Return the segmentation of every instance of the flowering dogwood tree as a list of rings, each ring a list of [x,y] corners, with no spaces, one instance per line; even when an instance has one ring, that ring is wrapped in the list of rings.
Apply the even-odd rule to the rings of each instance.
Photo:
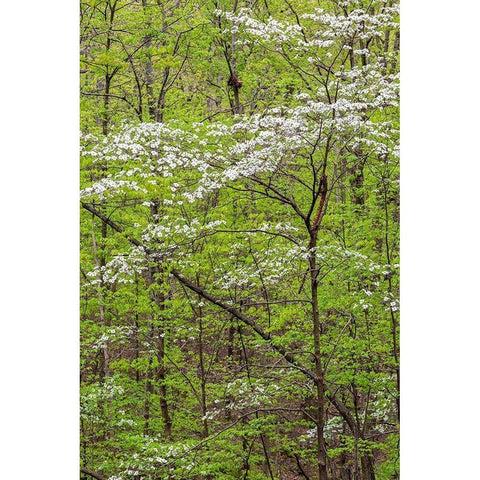
[[[110,304],[111,324],[86,342],[104,352],[104,359],[117,355],[116,376],[104,371],[109,383],[86,389],[84,420],[92,432],[105,428],[104,442],[112,441],[118,460],[112,478],[246,478],[253,464],[263,465],[263,478],[394,478],[398,470],[391,456],[396,447],[398,408],[398,93],[397,58],[398,5],[391,1],[331,0],[318,9],[286,3],[285,10],[217,7],[211,15],[238,50],[264,52],[265,57],[288,67],[298,91],[258,112],[235,108],[236,115],[214,122],[125,123],[106,136],[83,135],[81,152],[87,174],[81,193],[82,208],[108,232],[103,261],[91,262],[83,287],[87,296],[96,292],[100,309]],[[122,383],[137,383],[144,379],[144,403],[136,399],[129,407],[142,414],[128,417],[118,405],[131,402]],[[98,410],[111,407],[115,395],[116,412],[106,427]],[[158,398],[160,422],[151,416]],[[196,375],[181,365],[198,364]],[[230,439],[239,439],[240,455]],[[97,459],[97,469],[108,470]],[[281,457],[291,466],[282,468]]]

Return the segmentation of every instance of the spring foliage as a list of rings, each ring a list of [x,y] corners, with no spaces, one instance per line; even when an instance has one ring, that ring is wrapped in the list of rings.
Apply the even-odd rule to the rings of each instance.
[[[395,0],[325,0],[318,2],[218,2],[101,0],[81,3],[82,101],[81,184],[81,308],[81,463],[83,471],[111,480],[167,479],[250,479],[339,478],[398,479],[399,358],[398,237],[399,212],[398,165],[398,6]]]

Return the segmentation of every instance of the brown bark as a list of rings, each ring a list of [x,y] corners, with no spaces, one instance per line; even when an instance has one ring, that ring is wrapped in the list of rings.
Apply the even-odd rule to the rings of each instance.
[[[110,65],[106,65],[105,80],[103,102],[103,106],[104,110],[102,116],[102,133],[106,136],[108,133],[110,118],[110,91],[112,79],[118,71],[118,67],[111,69]],[[108,1],[108,6],[110,10],[107,21],[108,21],[106,44],[106,50],[107,52],[111,49],[112,38],[111,38],[116,9],[117,1],[112,4]]]
[[[375,476],[372,456],[367,454],[361,456],[362,479],[363,480],[375,480]]]
[[[153,70],[152,58],[150,53],[147,53],[147,59],[145,67],[145,77],[146,93],[148,110],[149,116],[149,120],[152,121],[155,117],[155,104],[153,88],[154,81]],[[145,43],[145,48],[148,52],[152,45],[152,34],[147,34],[144,39]],[[142,0],[142,6],[145,15],[148,11],[147,9],[148,5],[146,0]],[[146,26],[149,31],[151,28],[151,22],[147,15]]]
[[[81,467],[80,470],[80,472],[85,474],[89,476],[98,480],[107,480],[107,477],[104,476],[87,468]]]
[[[99,304],[100,323],[105,330],[106,324],[105,303],[104,301],[103,290],[105,286],[103,281],[103,277],[100,269],[105,266],[105,256],[103,248],[107,234],[106,224],[102,222],[101,234],[102,241],[99,249],[94,230],[93,216],[92,219],[92,241],[95,265],[99,270],[97,278],[99,282],[99,287],[97,293]],[[102,371],[105,378],[110,376],[108,343],[106,340],[104,346],[102,347],[103,357],[103,367]]]
[[[203,336],[204,332],[202,310],[200,306],[199,317],[199,335],[198,339],[199,347],[199,364],[200,370],[201,392],[201,406],[203,421],[203,432],[202,434],[203,438],[207,438],[209,436],[208,421],[206,417],[207,411],[206,386],[206,374],[204,362],[204,340]]]
[[[154,312],[152,315],[152,336],[156,338],[157,356],[158,366],[156,370],[156,378],[157,379],[161,413],[164,424],[164,432],[166,437],[170,439],[172,432],[172,422],[170,417],[167,399],[167,392],[165,382],[166,378],[165,357],[165,327],[164,323],[165,299],[165,294],[160,290],[165,287],[159,277],[161,273],[159,268],[156,264],[155,266],[150,267],[147,281]],[[159,210],[158,212],[159,201],[152,201],[151,212],[154,223],[158,223]],[[158,309],[158,314],[154,309]]]
[[[315,383],[317,398],[317,412],[316,416],[317,432],[317,450],[318,480],[327,480],[328,476],[327,471],[327,451],[324,436],[325,414],[325,404],[324,375],[320,345],[321,325],[318,301],[318,269],[316,263],[316,255],[314,249],[309,257],[312,307],[312,315],[314,339],[315,367]],[[315,249],[317,244],[317,233],[315,230],[311,236],[309,247]]]
[[[328,476],[327,469],[327,454],[326,445],[324,437],[325,415],[325,399],[324,372],[322,364],[322,358],[320,345],[322,329],[318,301],[318,289],[319,285],[318,276],[318,268],[316,258],[317,237],[321,222],[323,218],[328,189],[327,176],[323,173],[320,180],[319,187],[319,195],[320,199],[317,212],[311,226],[309,227],[310,239],[308,247],[310,251],[309,256],[310,285],[311,291],[313,332],[314,340],[315,370],[315,377],[314,381],[316,390],[317,400],[317,411],[316,415],[317,433],[317,453],[318,475],[318,480],[327,480]]]

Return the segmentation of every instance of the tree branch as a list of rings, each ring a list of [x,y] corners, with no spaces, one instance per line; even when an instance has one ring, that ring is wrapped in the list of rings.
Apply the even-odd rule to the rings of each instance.
[[[81,467],[79,471],[94,478],[98,480],[107,480],[107,478],[100,474],[90,470],[83,467]]]
[[[193,283],[175,270],[171,272],[179,282],[202,297],[226,311],[242,322],[249,326],[260,336],[290,364],[313,380],[315,380],[315,376],[314,373],[307,369],[298,365],[292,354],[288,353],[282,346],[275,343],[269,333],[268,333],[252,319],[246,316],[233,306],[227,304],[218,297],[207,292],[201,287]]]

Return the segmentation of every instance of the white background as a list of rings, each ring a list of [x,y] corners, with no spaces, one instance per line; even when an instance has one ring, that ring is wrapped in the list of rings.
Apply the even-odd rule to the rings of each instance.
[[[0,398],[1,478],[9,480],[39,479],[58,480],[78,479],[78,383],[79,379],[78,306],[78,221],[78,6],[75,0],[24,1],[2,3],[0,26],[1,53],[0,158],[0,321]],[[402,0],[402,143],[401,220],[402,292],[401,343],[402,413],[401,448],[402,480],[478,479],[479,419],[479,266],[479,141],[480,137],[478,56],[480,7],[478,1]]]

